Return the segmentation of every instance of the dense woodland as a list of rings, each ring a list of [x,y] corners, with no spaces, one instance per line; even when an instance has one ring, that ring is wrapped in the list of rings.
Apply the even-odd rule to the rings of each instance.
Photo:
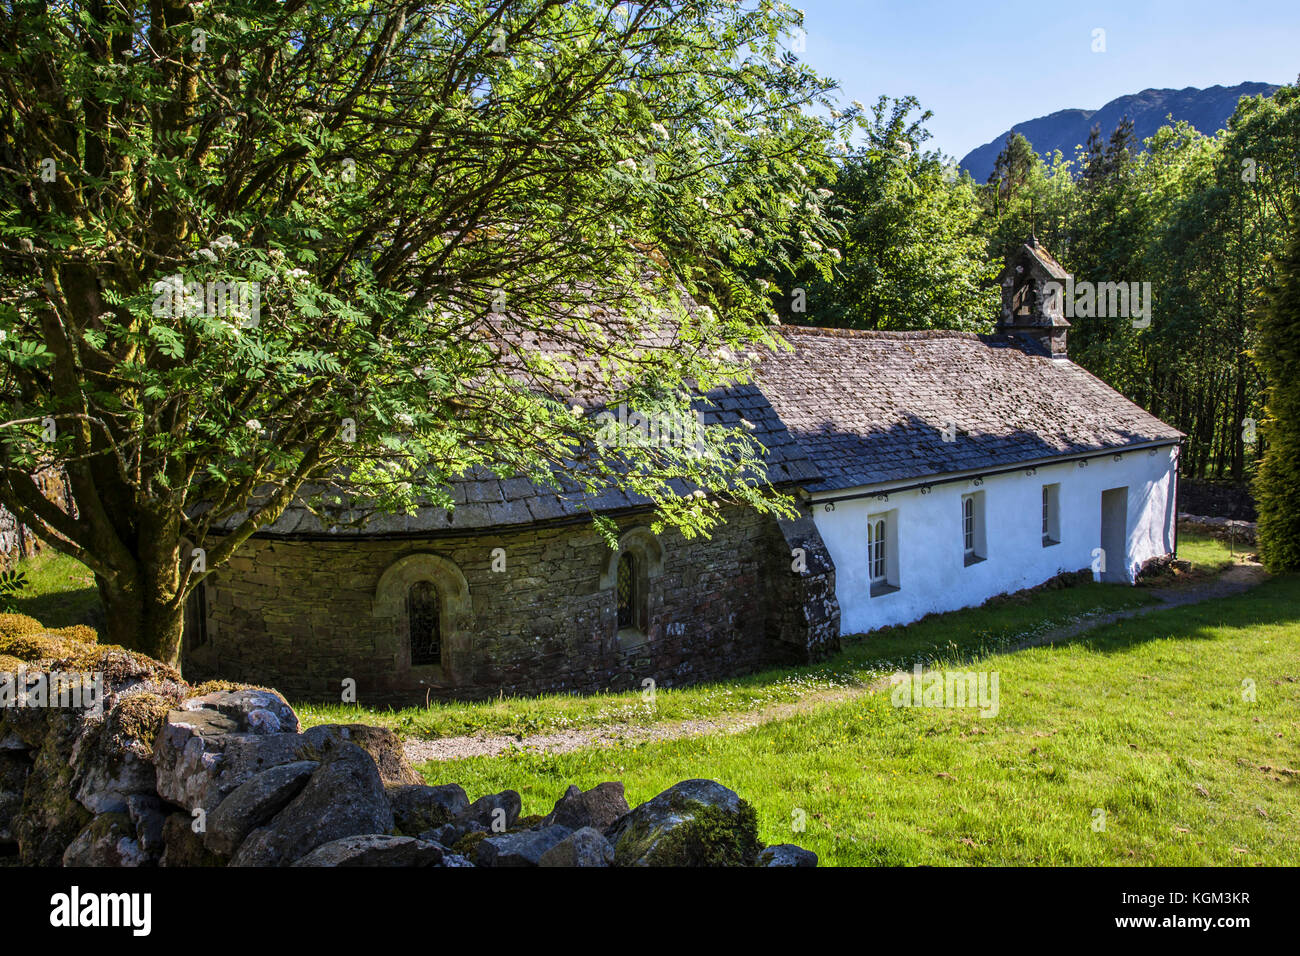
[[[947,328],[990,331],[1000,301],[995,279],[1004,257],[1032,232],[1080,282],[1151,282],[1152,312],[1149,328],[1121,318],[1072,318],[1070,357],[1141,405],[1188,434],[1182,471],[1200,477],[1246,478],[1264,452],[1263,437],[1254,427],[1262,415],[1263,380],[1254,356],[1259,318],[1300,190],[1300,86],[1287,86],[1270,97],[1244,97],[1225,129],[1209,137],[1182,123],[1165,126],[1143,143],[1136,142],[1130,124],[1123,124],[1107,139],[1097,129],[1071,158],[1058,152],[1046,163],[1019,134],[1010,135],[987,184],[974,183],[939,152],[925,150],[927,112],[913,99],[879,99],[865,123],[865,144],[843,162],[833,187],[843,226],[842,260],[829,280],[809,269],[799,270],[794,286],[806,287],[806,309],[784,303],[784,320],[870,329]]]

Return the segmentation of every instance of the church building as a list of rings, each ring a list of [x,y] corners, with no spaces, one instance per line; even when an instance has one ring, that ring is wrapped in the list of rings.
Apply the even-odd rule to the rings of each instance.
[[[734,506],[709,539],[652,533],[648,502],[614,490],[593,501],[517,479],[474,474],[452,488],[458,506],[378,519],[361,529],[325,527],[307,511],[291,509],[206,580],[188,607],[183,654],[187,678],[223,677],[272,685],[291,694],[334,700],[353,681],[363,703],[632,688],[701,682],[745,671],[822,659],[839,648],[839,640],[1042,583],[1061,573],[1089,570],[1100,580],[1133,583],[1145,566],[1174,552],[1178,454],[1183,436],[1069,360],[1059,289],[1066,271],[1032,238],[1011,257],[1002,276],[1003,308],[994,333],[857,331],[786,326],[780,330],[792,348],[763,355],[755,383],[710,393],[714,422],[746,421],[765,448],[769,483],[797,500],[801,516],[782,520]],[[620,526],[619,548],[612,551],[591,526],[591,511],[607,515]]]

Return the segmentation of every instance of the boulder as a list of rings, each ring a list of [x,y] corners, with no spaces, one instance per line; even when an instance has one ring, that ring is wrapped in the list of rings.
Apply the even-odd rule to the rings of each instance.
[[[98,815],[84,828],[68,846],[62,856],[62,864],[66,867],[128,867],[139,866],[147,862],[147,858],[134,834],[134,829],[129,815],[124,812],[111,812]]]
[[[365,834],[336,840],[319,847],[294,863],[294,867],[357,867],[361,866],[412,867],[436,866],[442,863],[447,851],[440,845],[405,836],[393,836],[385,834]]]
[[[629,811],[622,782],[604,782],[587,791],[581,791],[577,786],[570,786],[566,792],[557,802],[545,822],[567,826],[574,830],[591,827],[603,832]]]
[[[310,753],[314,749],[324,752],[347,743],[355,744],[370,754],[385,785],[393,786],[423,784],[424,780],[411,766],[407,758],[400,738],[390,729],[357,724],[343,725],[322,725],[311,728],[301,735],[305,759],[320,759]]]
[[[251,831],[266,824],[300,792],[320,765],[314,761],[298,761],[266,770],[243,783],[222,800],[215,810],[207,814],[203,843],[210,851],[228,856],[233,855]]]
[[[238,731],[262,735],[285,733],[298,733],[300,728],[298,716],[282,696],[275,691],[256,688],[243,688],[234,690],[219,691],[187,699],[181,704],[181,709],[190,711],[201,710],[213,710],[235,721]]]
[[[767,847],[758,856],[757,865],[761,867],[815,867],[819,864],[817,855],[813,852],[792,844],[780,844]]]
[[[157,863],[165,850],[164,829],[168,814],[159,798],[152,794],[133,794],[127,798],[127,811],[138,843],[149,863]]]
[[[175,710],[170,712],[155,745],[156,790],[165,800],[189,810],[200,808],[211,811],[230,793],[245,782],[268,769],[305,759],[317,759],[307,755],[320,749],[309,745],[304,733],[263,734],[239,732],[237,720],[213,710],[204,709],[195,711]]]
[[[74,768],[69,764],[76,738],[85,725],[83,712],[64,709],[49,709],[39,712],[44,719],[44,733],[38,749],[33,751],[33,763],[24,789],[22,806],[11,821],[11,832],[18,843],[21,863],[30,866],[56,866],[60,864],[64,851],[92,819],[92,815],[74,797]]]
[[[23,751],[0,751],[0,844],[10,844],[16,842],[11,826],[13,819],[21,809],[26,782],[32,766]]]
[[[398,831],[407,835],[416,835],[449,822],[455,815],[469,808],[469,801],[462,787],[456,784],[433,786],[418,784],[409,784],[387,787],[387,793]]]
[[[499,867],[538,866],[541,856],[574,832],[565,826],[553,825],[533,829],[488,836],[478,843],[475,860],[478,866]]]
[[[347,743],[328,756],[297,796],[265,826],[251,832],[230,861],[232,866],[271,866],[288,865],[326,843],[350,836],[391,832],[395,823],[375,761],[357,745]]]
[[[518,821],[522,807],[521,795],[512,790],[506,790],[499,793],[486,795],[480,798],[464,810],[454,816],[451,823],[465,826],[466,833],[479,829],[497,833],[502,833],[514,827]]]
[[[465,821],[460,823],[449,823],[423,831],[417,834],[420,839],[438,843],[445,846],[453,847],[463,838],[473,832],[487,832],[486,827],[474,821]]]
[[[589,826],[576,830],[547,850],[539,857],[537,865],[545,867],[600,867],[612,865],[614,858],[614,848],[599,830]]]
[[[694,779],[681,782],[634,809],[615,824],[606,835],[615,848],[615,864],[621,866],[745,866],[754,864],[761,847],[757,837],[756,816],[751,806],[731,790],[711,780]]]
[[[203,867],[226,866],[226,859],[207,850],[200,835],[193,830],[195,820],[191,815],[184,813],[173,813],[166,817],[163,831],[164,851],[160,861],[160,867]]]
[[[96,725],[77,741],[71,758],[76,768],[74,779],[77,800],[94,814],[127,810],[127,797],[136,794],[154,794],[156,787],[156,772],[153,761],[153,744],[173,702],[154,693],[133,693],[118,697],[117,702]]]

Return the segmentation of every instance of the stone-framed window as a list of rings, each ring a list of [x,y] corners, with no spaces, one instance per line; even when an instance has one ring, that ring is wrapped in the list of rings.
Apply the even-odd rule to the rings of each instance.
[[[441,631],[441,610],[435,585],[430,580],[418,580],[410,586],[407,599],[407,615],[409,651],[412,666],[433,665],[442,665]]]
[[[655,633],[653,607],[655,598],[654,582],[662,572],[664,548],[648,528],[638,526],[627,531],[620,537],[617,550],[612,552],[601,575],[600,588],[609,591],[614,611],[615,635],[618,642],[624,648],[639,646],[651,640]]]
[[[439,555],[427,553],[408,554],[385,569],[376,588],[372,613],[381,623],[376,636],[378,648],[391,654],[398,669],[411,671],[431,680],[451,680],[456,655],[467,643],[472,610],[468,583],[455,563]]]
[[[641,628],[644,618],[638,576],[637,559],[632,551],[625,551],[620,554],[616,574],[617,624],[620,631],[630,628]]]

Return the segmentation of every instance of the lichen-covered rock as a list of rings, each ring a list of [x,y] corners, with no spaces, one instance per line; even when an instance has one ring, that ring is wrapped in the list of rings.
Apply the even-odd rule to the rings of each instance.
[[[234,690],[219,691],[185,699],[179,707],[184,710],[214,710],[234,720],[239,732],[258,734],[299,733],[299,719],[287,701],[277,692],[263,689],[242,688]]]
[[[355,744],[367,752],[372,758],[384,783],[389,786],[423,784],[424,780],[411,766],[405,755],[401,739],[390,729],[357,724],[340,725],[328,724],[310,728],[301,735],[304,749],[304,756],[308,759],[319,759],[311,754],[313,748],[324,750],[347,743]]]
[[[186,710],[171,710],[155,743],[153,758],[156,769],[156,791],[166,800],[183,808],[213,810],[228,794],[248,780],[270,768],[304,759],[305,735],[293,733],[265,734],[240,731],[241,720],[210,709]]]
[[[101,674],[106,706],[111,706],[113,698],[138,689],[144,689],[178,700],[188,691],[188,686],[175,669],[141,653],[110,645],[89,645],[76,641],[67,641],[73,652],[56,661],[54,667],[64,673]]]
[[[71,758],[75,768],[76,799],[92,813],[104,813],[126,810],[128,797],[134,794],[153,794],[156,788],[156,772],[153,761],[154,741],[172,704],[171,700],[153,693],[134,693],[118,697],[117,704],[108,711],[97,725],[78,740]]]
[[[137,841],[149,864],[157,864],[165,849],[164,831],[168,813],[163,803],[155,794],[133,794],[127,798],[127,811]]]
[[[62,855],[62,862],[65,867],[134,867],[147,863],[147,857],[136,838],[130,816],[124,812],[111,812],[97,815],[75,838]]]
[[[566,792],[557,802],[551,814],[546,818],[546,822],[564,825],[574,830],[591,827],[604,832],[629,811],[622,782],[604,782],[585,792],[571,785]]]
[[[387,791],[397,830],[402,834],[414,836],[448,823],[452,817],[468,808],[469,802],[463,788],[456,784],[429,786],[421,784],[389,786]]]
[[[731,790],[711,780],[694,779],[681,782],[634,809],[610,829],[606,835],[615,848],[615,866],[748,866],[754,863],[761,848],[757,835],[756,816],[751,806]]]
[[[228,858],[213,853],[206,848],[200,835],[194,831],[195,818],[185,813],[173,813],[166,818],[163,830],[163,839],[165,848],[160,861],[160,867],[214,867],[225,866]]]
[[[266,770],[243,783],[228,795],[207,817],[203,840],[208,849],[227,856],[233,855],[251,831],[266,824],[300,792],[320,765],[314,761],[297,761]]]
[[[13,844],[16,840],[11,825],[14,818],[21,809],[26,782],[32,766],[24,751],[0,751],[0,844]]]
[[[612,865],[614,858],[614,849],[602,833],[593,827],[587,826],[574,831],[541,855],[538,860],[538,865],[545,867],[602,867]]]
[[[394,867],[424,867],[441,865],[447,852],[443,846],[410,837],[381,834],[366,834],[339,839],[319,847],[294,863],[294,867],[350,867],[371,866]]]
[[[781,844],[770,846],[762,850],[758,856],[757,865],[761,867],[815,867],[819,864],[817,855],[813,852],[792,844]]]
[[[33,764],[25,785],[22,806],[11,822],[12,831],[19,845],[21,863],[25,865],[56,866],[61,862],[64,850],[91,820],[92,815],[74,797],[74,769],[69,762],[77,738],[84,729],[85,715],[78,711],[59,709],[40,710],[42,732],[38,735],[39,747],[33,751]],[[29,730],[36,725],[24,725]]]
[[[491,867],[514,867],[537,866],[541,857],[573,832],[569,827],[557,825],[487,836],[478,843],[475,859],[476,865]]]
[[[278,866],[290,864],[323,844],[349,836],[392,832],[393,817],[375,761],[357,745],[348,743],[328,756],[303,789],[269,824],[250,833],[231,860],[231,866]]]

